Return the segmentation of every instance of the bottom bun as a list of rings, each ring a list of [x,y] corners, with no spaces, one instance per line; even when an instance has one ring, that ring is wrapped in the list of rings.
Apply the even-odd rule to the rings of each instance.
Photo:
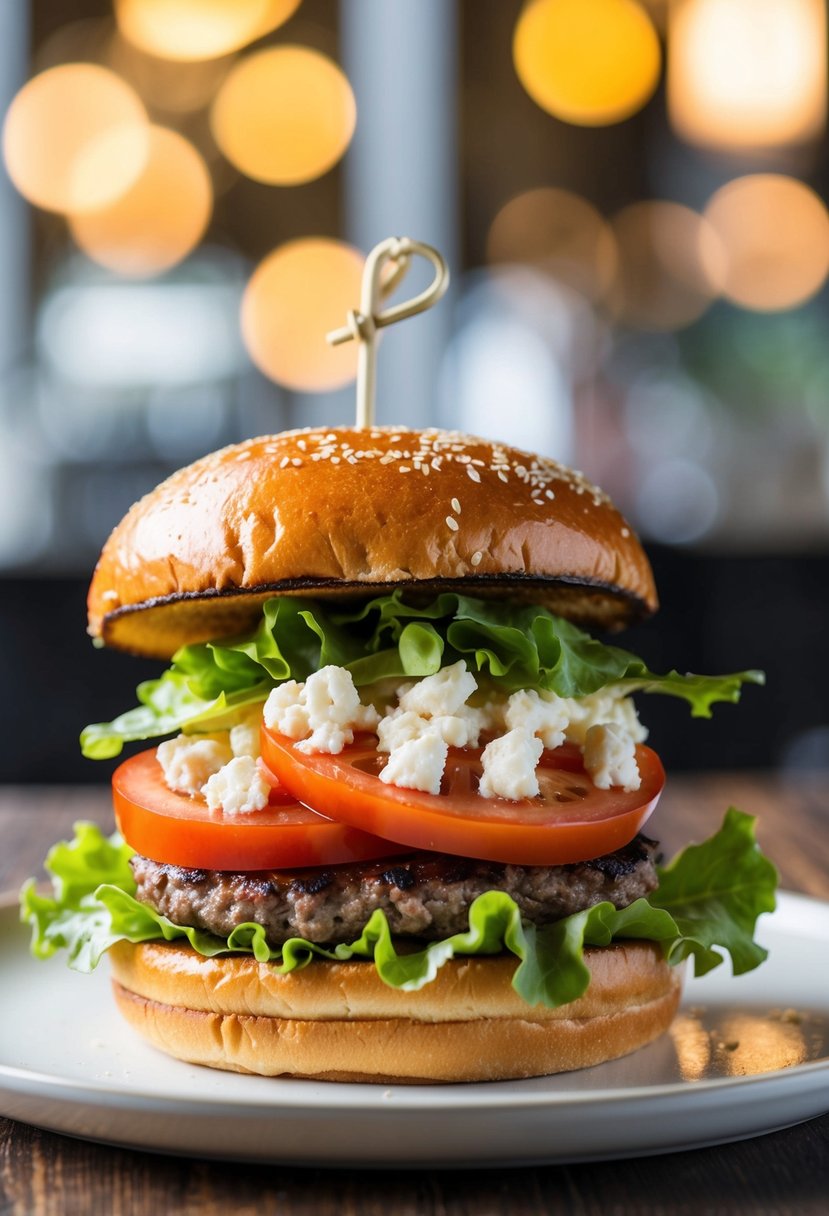
[[[123,1017],[154,1046],[180,1059],[223,1070],[264,1075],[382,1083],[487,1081],[545,1075],[591,1066],[627,1054],[651,1042],[668,1028],[679,1002],[681,977],[652,942],[628,942],[584,951],[592,981],[582,998],[555,1009],[525,1004],[510,985],[518,960],[505,956],[449,960],[434,981],[418,992],[404,992],[384,985],[370,962],[316,962],[286,976],[246,955],[205,959],[187,946],[157,942],[134,945],[122,941],[110,950],[115,998]]]

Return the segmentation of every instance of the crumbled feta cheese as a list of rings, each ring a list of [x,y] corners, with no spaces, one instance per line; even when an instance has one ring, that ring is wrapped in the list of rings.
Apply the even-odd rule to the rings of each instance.
[[[269,788],[252,756],[236,756],[210,777],[204,788],[204,794],[210,811],[222,811],[229,816],[249,814],[262,809],[268,804]]]
[[[448,715],[455,715],[477,688],[475,677],[468,671],[464,660],[460,661],[410,685],[404,685],[398,690],[399,704],[402,711],[411,711],[422,716],[438,717]]]
[[[362,705],[350,673],[344,668],[330,664],[310,676],[303,685],[290,680],[271,692],[264,706],[264,719],[267,726],[291,738],[303,740],[297,746],[299,751],[310,752],[340,753],[345,745],[353,741],[355,729],[376,729],[380,717],[373,707]]]
[[[430,726],[430,721],[413,712],[397,709],[390,712],[380,720],[377,728],[378,740],[378,751],[383,752],[393,752],[404,744],[425,734]]]
[[[482,753],[483,771],[479,786],[479,794],[485,798],[498,797],[514,800],[537,796],[540,790],[535,770],[544,748],[543,741],[525,729],[516,728],[490,742]]]
[[[545,748],[557,748],[563,743],[570,716],[570,704],[568,700],[551,693],[540,694],[533,690],[519,690],[509,697],[504,721],[509,729],[522,729],[533,735],[539,736]]]
[[[260,756],[260,727],[262,720],[262,710],[258,706],[254,711],[250,712],[235,726],[230,729],[229,736],[230,744],[234,757],[241,757],[246,756],[256,759]]]
[[[180,793],[196,794],[201,792],[208,779],[231,760],[232,754],[226,731],[216,734],[197,736],[180,735],[159,745],[156,754],[164,774],[164,779],[169,788]]]
[[[304,685],[294,680],[288,680],[271,691],[264,705],[263,716],[266,726],[292,739],[302,739],[310,729],[308,713],[304,701]]]
[[[641,785],[641,778],[635,756],[635,741],[623,727],[615,723],[592,725],[587,732],[584,748],[584,762],[594,784],[598,789],[607,789],[613,786],[621,786],[627,793],[639,789]]]
[[[644,742],[648,734],[647,730],[639,720],[633,699],[619,686],[610,686],[581,698],[567,700],[569,722],[566,728],[566,739],[583,747],[589,730],[594,725],[614,724],[625,730],[636,743]]]
[[[448,752],[448,745],[435,730],[430,730],[419,737],[409,739],[393,750],[387,763],[379,775],[384,783],[423,791],[432,794],[439,794],[443,772]]]
[[[420,737],[429,732],[438,734],[450,747],[472,747],[477,746],[480,733],[486,724],[486,715],[484,711],[461,705],[459,712],[453,715],[442,715],[429,718],[423,717],[409,710],[393,710],[381,719],[377,728],[378,738],[378,750],[382,752],[392,752],[407,741]]]

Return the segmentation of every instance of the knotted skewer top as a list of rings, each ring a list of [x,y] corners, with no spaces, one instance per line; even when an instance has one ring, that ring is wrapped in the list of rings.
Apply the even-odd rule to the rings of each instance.
[[[373,426],[376,385],[377,340],[379,330],[428,309],[442,298],[449,285],[449,270],[441,254],[431,246],[407,237],[389,238],[375,246],[367,257],[362,279],[360,308],[349,311],[347,325],[325,335],[332,346],[355,340],[360,342],[356,392],[357,396],[356,425],[363,428]],[[411,299],[381,310],[380,305],[394,291],[409,269],[413,255],[420,255],[430,262],[435,270],[435,276],[428,287]]]

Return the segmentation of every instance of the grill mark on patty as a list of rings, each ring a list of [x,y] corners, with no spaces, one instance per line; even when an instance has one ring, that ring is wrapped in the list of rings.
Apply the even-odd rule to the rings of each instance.
[[[297,871],[223,872],[184,868],[135,856],[131,863],[138,888],[136,897],[179,925],[193,926],[226,938],[241,923],[252,922],[263,925],[269,945],[278,947],[291,937],[302,937],[320,944],[333,944],[357,938],[374,910],[382,908],[395,935],[432,941],[468,929],[468,909],[477,896],[489,890],[502,890],[514,899],[524,919],[542,926],[606,900],[622,909],[657,886],[654,857],[658,844],[641,834],[619,851],[589,861],[559,866],[521,866],[421,852],[388,859]]]

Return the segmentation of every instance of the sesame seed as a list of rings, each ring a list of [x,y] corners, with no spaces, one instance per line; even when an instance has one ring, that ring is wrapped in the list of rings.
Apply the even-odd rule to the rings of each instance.
[[[428,475],[430,472],[430,466],[427,464],[423,464],[420,466],[420,470],[423,475]]]
[[[499,479],[504,483],[508,482],[508,476],[503,472],[499,471],[498,474]]]
[[[623,538],[628,538],[630,535],[630,530],[626,527],[621,528],[621,534]]]
[[[453,510],[456,514],[461,514],[461,505],[459,501],[455,496],[451,500],[451,506]]]
[[[297,443],[298,448],[302,451],[306,451],[307,445],[305,439],[299,439]]]
[[[340,463],[340,457],[335,455],[330,456],[330,458],[331,464],[336,464]]]
[[[551,500],[555,498],[555,494],[553,490],[547,489],[545,492],[546,497]]]
[[[466,472],[470,479],[479,484],[481,480],[480,475],[475,468],[470,465],[466,465]]]
[[[404,465],[399,465],[399,473],[409,473],[412,469],[408,466]]]
[[[291,464],[296,467],[301,467],[303,463],[302,459],[297,457],[291,458]]]
[[[280,462],[280,468],[285,468],[290,462],[290,457],[284,456]]]
[[[472,554],[470,561],[472,565],[476,566],[480,564],[483,555],[481,551],[477,551]]]
[[[445,520],[446,523],[449,528],[454,531],[459,531],[459,525],[456,519],[451,516],[447,516]]]

